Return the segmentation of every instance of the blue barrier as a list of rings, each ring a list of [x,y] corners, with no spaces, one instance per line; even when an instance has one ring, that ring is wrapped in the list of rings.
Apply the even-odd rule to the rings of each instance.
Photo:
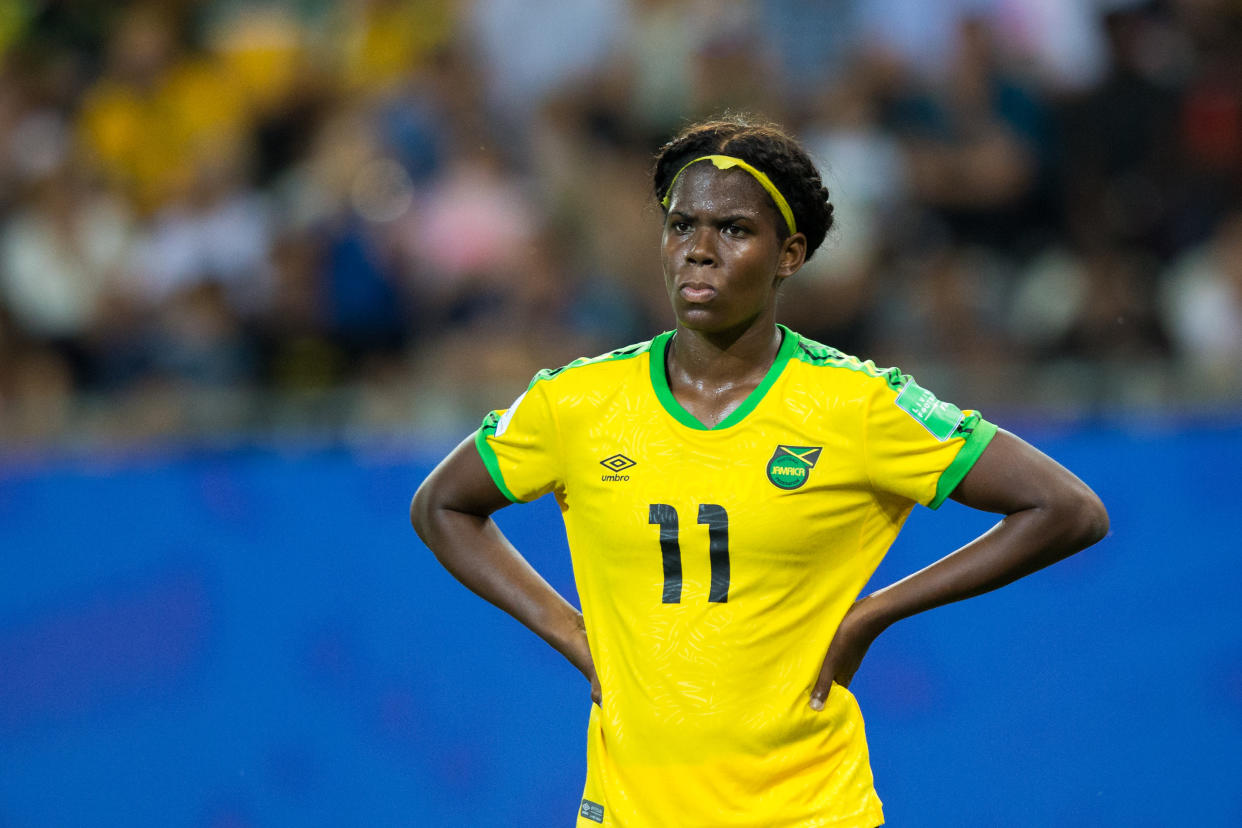
[[[433,459],[379,451],[256,448],[58,461],[0,472],[0,825],[318,826],[323,825],[571,825],[581,787],[588,689],[579,675],[527,631],[456,584],[418,541],[405,519],[408,498]],[[1242,826],[1242,556],[1235,536],[1242,468],[1242,428],[1099,427],[1033,435],[1033,440],[1093,484],[1110,508],[1114,534],[1091,550],[1001,591],[908,620],[890,630],[873,648],[854,684],[867,721],[876,781],[891,824],[905,826]],[[986,528],[990,518],[949,503],[937,514],[918,509],[875,579],[884,582],[925,564]],[[500,524],[554,585],[572,595],[571,572],[555,505],[546,501],[501,512]]]

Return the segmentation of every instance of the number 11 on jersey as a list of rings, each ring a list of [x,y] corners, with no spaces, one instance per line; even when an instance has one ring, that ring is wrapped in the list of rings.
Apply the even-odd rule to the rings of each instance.
[[[724,507],[714,504],[700,504],[698,512],[698,523],[708,525],[709,547],[708,551],[711,568],[711,581],[708,602],[727,603],[730,580],[730,569],[728,535],[728,516]],[[669,504],[651,504],[649,510],[649,523],[660,527],[659,538],[663,561],[664,581],[662,603],[679,603],[682,589],[682,568],[679,538],[679,523],[677,510]]]

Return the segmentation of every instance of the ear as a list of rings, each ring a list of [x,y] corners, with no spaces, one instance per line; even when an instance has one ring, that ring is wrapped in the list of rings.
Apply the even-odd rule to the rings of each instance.
[[[797,272],[805,262],[807,250],[807,239],[802,233],[795,233],[783,241],[778,261],[778,265],[775,276],[778,281],[787,278]]]

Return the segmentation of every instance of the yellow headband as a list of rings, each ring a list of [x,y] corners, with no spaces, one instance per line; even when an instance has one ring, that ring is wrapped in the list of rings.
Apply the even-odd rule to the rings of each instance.
[[[767,175],[742,159],[726,155],[712,154],[693,159],[684,165],[673,178],[661,203],[666,209],[669,207],[671,190],[684,170],[690,166],[701,161],[709,160],[717,169],[724,170],[736,167],[744,170],[754,177],[769,194],[785,220],[791,235],[797,232],[795,220],[789,204]]]

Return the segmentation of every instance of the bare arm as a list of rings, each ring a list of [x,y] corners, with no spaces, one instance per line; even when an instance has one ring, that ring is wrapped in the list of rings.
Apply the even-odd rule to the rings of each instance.
[[[1102,539],[1108,530],[1108,513],[1094,492],[1065,468],[1013,434],[1000,430],[952,495],[953,499],[972,507],[1006,516],[980,537],[934,563],[855,602],[839,626],[811,695],[811,706],[820,709],[833,681],[847,687],[872,641],[890,625],[903,618],[997,588],[1062,559]]]
[[[563,655],[591,681],[593,701],[600,701],[599,688],[581,614],[536,572],[501,532],[489,515],[510,503],[491,478],[471,438],[464,440],[437,466],[419,488],[411,501],[410,516],[415,530],[445,568],[465,586],[517,619]]]

